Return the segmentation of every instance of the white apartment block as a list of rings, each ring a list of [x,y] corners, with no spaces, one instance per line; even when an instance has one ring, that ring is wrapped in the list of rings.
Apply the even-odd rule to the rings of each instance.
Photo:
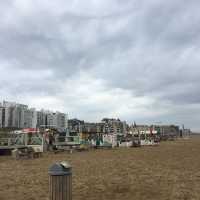
[[[37,113],[35,109],[31,108],[32,109],[28,109],[24,111],[24,128],[36,128],[37,124]]]
[[[3,106],[2,108],[0,104],[0,128],[4,127],[3,126]]]
[[[0,128],[6,127],[11,128],[38,128],[43,127],[50,128],[54,127],[55,128],[65,129],[67,126],[67,115],[63,113],[61,113],[57,111],[56,112],[41,110],[42,111],[37,111],[33,108],[28,108],[28,105],[18,104],[14,102],[3,101],[2,105],[0,102]]]
[[[39,111],[36,112],[37,118],[37,123],[36,127],[39,128],[47,126],[46,125],[46,112],[43,110]]]
[[[3,101],[3,103],[0,109],[0,127],[17,128],[36,128],[36,124],[37,118],[35,109],[29,109],[27,105],[19,104],[18,104],[14,102]]]
[[[65,129],[66,127],[66,126],[67,122],[66,124],[67,119],[66,114],[58,112],[59,111],[55,112],[48,111],[46,117],[46,126],[48,127],[52,127],[56,128]]]

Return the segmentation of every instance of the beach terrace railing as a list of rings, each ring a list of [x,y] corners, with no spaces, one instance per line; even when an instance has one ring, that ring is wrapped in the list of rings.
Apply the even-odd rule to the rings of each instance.
[[[16,141],[16,138],[0,138],[0,146],[10,146],[15,145]]]

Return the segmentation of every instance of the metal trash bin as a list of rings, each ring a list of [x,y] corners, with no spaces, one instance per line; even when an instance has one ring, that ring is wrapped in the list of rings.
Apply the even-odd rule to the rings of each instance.
[[[66,162],[62,162],[60,163],[56,163],[49,167],[49,184],[50,200],[72,200],[72,169],[70,165]]]

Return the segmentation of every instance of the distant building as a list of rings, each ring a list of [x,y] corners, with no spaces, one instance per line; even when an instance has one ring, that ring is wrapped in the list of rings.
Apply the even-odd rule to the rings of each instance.
[[[47,111],[42,110],[37,112],[37,126],[38,128],[42,127],[51,128],[66,129],[67,125],[67,115],[63,113],[56,111],[57,112]]]
[[[37,111],[37,125],[36,126],[37,128],[46,127],[46,114],[44,110],[40,110],[42,111]]]
[[[24,128],[36,128],[37,126],[37,113],[35,109],[33,108],[29,109],[26,109],[24,112]]]
[[[68,128],[70,132],[75,132],[79,133],[83,131],[82,130],[84,126],[84,121],[83,120],[73,119],[69,119],[68,122]]]
[[[55,116],[54,119],[54,123],[56,126],[57,127],[61,129],[66,129],[67,127],[66,128],[67,122],[67,115],[64,113],[58,112],[58,111],[53,115]]]
[[[2,105],[0,102],[0,128],[33,128],[48,127],[53,127],[61,129],[65,129],[67,126],[67,115],[63,113],[57,111],[57,112],[48,111],[40,110],[42,111],[37,111],[33,108],[28,108],[28,106],[14,102],[3,101]]]
[[[102,123],[104,123],[104,127],[103,130],[104,128],[103,132],[105,133],[118,134],[126,135],[128,131],[128,126],[125,121],[121,121],[120,119],[114,119],[104,118],[103,120],[102,118]]]
[[[85,132],[90,133],[96,133],[100,132],[98,129],[97,123],[92,123],[86,122],[88,123],[84,123],[82,130],[82,132],[84,132],[87,133]]]
[[[24,128],[25,124],[25,113],[28,109],[28,105],[18,104],[14,102],[3,101],[3,105],[1,111],[2,109],[2,127],[15,128]]]
[[[148,126],[150,125],[137,125],[135,124],[130,126],[129,133],[134,135],[143,134],[156,134],[163,138],[165,138],[179,136],[179,126],[173,125],[161,125],[163,126],[154,125]]]
[[[13,107],[12,116],[12,127],[15,128],[24,128],[25,126],[26,115],[25,115],[28,110],[28,106],[26,105],[21,104],[17,104]]]
[[[49,128],[53,128],[54,126],[54,129],[56,125],[54,124],[55,122],[55,120],[52,112],[48,111],[47,110],[46,117],[46,127]]]
[[[158,133],[162,136],[160,137],[170,137],[179,136],[180,134],[180,130],[179,126],[173,125],[162,125],[160,126],[156,126],[156,129],[160,132]]]
[[[13,127],[13,118],[12,114],[14,109],[15,103],[11,102],[7,102],[5,101],[3,102],[4,116],[3,123],[3,127]]]
[[[4,109],[0,104],[0,128],[3,128],[3,117]]]
[[[146,125],[135,125],[137,124],[133,125],[133,123],[130,127],[129,132],[130,134],[137,135],[139,132],[140,134],[144,133],[150,129],[150,126]]]

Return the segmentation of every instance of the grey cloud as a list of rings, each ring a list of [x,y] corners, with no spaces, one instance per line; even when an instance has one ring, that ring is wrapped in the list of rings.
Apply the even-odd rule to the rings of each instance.
[[[118,88],[131,93],[133,97],[146,97],[153,98],[157,101],[174,105],[199,105],[199,89],[200,85],[199,76],[200,70],[199,66],[200,62],[199,56],[200,44],[199,27],[200,15],[198,10],[200,3],[194,0],[188,1],[177,0],[164,2],[159,0],[143,1],[130,0],[125,2],[111,0],[102,2],[87,1],[87,3],[80,1],[74,2],[59,1],[55,3],[45,1],[40,4],[36,1],[20,1],[3,1],[0,6],[1,15],[0,22],[0,67],[5,68],[4,61],[9,63],[11,75],[5,79],[0,80],[1,89],[9,94],[17,94],[23,87],[22,94],[56,96],[63,92],[62,85],[68,80],[79,78],[81,72],[87,73],[95,79],[102,80],[106,91]],[[87,116],[91,113],[107,114],[108,107],[94,103],[92,108],[87,109],[78,102],[74,103],[71,98],[71,102],[66,102],[66,106],[76,107]],[[27,71],[27,77],[17,78],[17,84],[11,81],[15,76],[19,76],[22,71]],[[29,73],[38,74],[41,78],[34,77],[28,78]],[[142,115],[137,117],[145,120]],[[156,110],[156,105],[149,105],[154,107]],[[131,115],[126,117],[132,119]],[[163,116],[163,120],[168,117]]]

